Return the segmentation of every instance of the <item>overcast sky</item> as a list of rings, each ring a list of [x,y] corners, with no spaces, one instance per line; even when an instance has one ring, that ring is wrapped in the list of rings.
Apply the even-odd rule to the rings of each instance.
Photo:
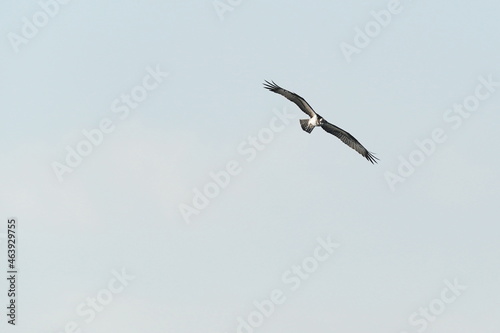
[[[498,2],[397,0],[369,1],[248,1],[244,0],[170,1],[39,1],[1,2],[1,97],[0,270],[7,276],[6,234],[8,217],[17,217],[17,249],[16,326],[7,323],[8,281],[0,282],[1,332],[170,332],[174,333],[425,332],[498,332],[500,314],[499,175],[500,72]],[[304,97],[321,116],[349,132],[381,160],[375,166],[320,127],[308,134],[300,128],[299,119],[307,118],[294,103],[261,87],[267,79]]]

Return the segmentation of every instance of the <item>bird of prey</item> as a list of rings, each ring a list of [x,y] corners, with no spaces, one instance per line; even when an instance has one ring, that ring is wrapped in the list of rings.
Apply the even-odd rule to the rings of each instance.
[[[327,132],[339,138],[343,142],[356,151],[372,163],[377,163],[378,158],[376,157],[370,152],[350,134],[342,129],[330,123],[314,111],[312,107],[307,103],[305,99],[294,93],[282,88],[272,81],[271,82],[265,81],[264,86],[267,89],[283,96],[294,103],[305,113],[311,118],[307,119],[300,119],[299,121],[302,129],[308,133],[311,133],[316,126],[320,126]]]

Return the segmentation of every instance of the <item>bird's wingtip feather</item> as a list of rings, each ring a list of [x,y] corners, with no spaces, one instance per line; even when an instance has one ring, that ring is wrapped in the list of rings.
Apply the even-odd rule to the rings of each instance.
[[[374,153],[368,152],[367,152],[366,156],[365,156],[367,160],[371,162],[373,164],[374,164],[378,163],[379,158],[374,155]]]
[[[263,84],[264,87],[269,90],[273,91],[280,88],[275,82],[271,80],[272,81],[265,80]]]

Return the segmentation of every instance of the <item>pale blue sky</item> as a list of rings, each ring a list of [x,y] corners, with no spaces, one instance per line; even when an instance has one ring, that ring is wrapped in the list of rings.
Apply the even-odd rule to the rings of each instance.
[[[283,290],[286,300],[253,332],[455,332],[497,332],[500,318],[500,246],[498,242],[499,151],[500,91],[479,90],[490,95],[456,129],[443,115],[475,93],[482,78],[500,82],[498,1],[400,1],[401,12],[348,63],[339,45],[354,43],[356,26],[362,29],[373,19],[371,12],[385,10],[391,1],[319,1],[315,3],[282,1],[232,1],[235,6],[220,18],[211,1],[72,1],[59,7],[42,28],[16,51],[9,40],[10,32],[22,36],[23,16],[30,20],[42,10],[38,1],[5,2],[1,4],[1,134],[0,233],[5,231],[7,217],[16,216],[19,221],[19,270],[18,325],[13,327],[1,319],[1,332],[64,332],[66,324],[74,322],[82,332],[238,332],[238,317],[246,318],[274,290]],[[375,166],[320,128],[305,134],[297,120],[306,117],[293,103],[262,88],[263,80],[271,80],[304,97],[324,118],[348,131],[381,159]],[[60,183],[51,165],[65,162],[68,146],[74,150],[85,138],[81,131],[96,129],[104,118],[115,127]],[[178,207],[192,204],[195,189],[202,190],[231,160],[240,168],[223,190],[186,223]],[[281,276],[315,254],[319,239],[330,238],[341,245],[293,292]],[[407,178],[391,187],[386,179],[388,172],[397,175],[401,159],[419,155],[415,141],[428,140],[437,128],[447,137]],[[78,306],[104,291],[122,268],[135,278],[90,320],[76,312]],[[140,88],[151,69],[169,74],[123,119],[111,108],[115,100]],[[438,304],[447,280],[468,287],[433,320],[424,325],[418,309]],[[238,147],[250,148],[249,137],[259,136],[273,122],[282,128],[250,162]],[[0,270],[6,271],[5,239],[1,238]],[[0,283],[0,304],[6,304],[6,281]],[[275,113],[291,115],[287,123],[280,123]]]

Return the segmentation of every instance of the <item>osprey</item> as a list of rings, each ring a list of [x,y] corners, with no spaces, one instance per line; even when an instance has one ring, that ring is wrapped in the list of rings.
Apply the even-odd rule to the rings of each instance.
[[[377,163],[378,158],[376,157],[355,139],[352,135],[340,128],[330,123],[314,111],[310,105],[305,100],[305,99],[294,93],[280,87],[272,81],[271,82],[265,81],[264,86],[267,89],[283,96],[293,102],[305,113],[311,118],[307,119],[300,119],[299,121],[302,129],[310,134],[315,127],[320,126],[327,132],[339,138],[343,142],[356,151],[372,163]]]

